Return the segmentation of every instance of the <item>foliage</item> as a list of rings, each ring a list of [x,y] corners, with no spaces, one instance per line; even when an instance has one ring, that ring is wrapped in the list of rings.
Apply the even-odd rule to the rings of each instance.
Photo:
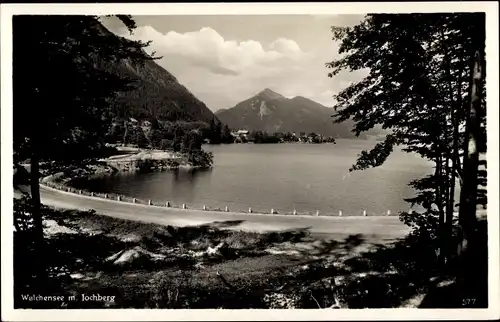
[[[420,214],[403,214],[404,220],[418,231],[436,229],[435,233],[441,234],[439,229],[444,228],[450,234],[457,197],[453,194],[456,181],[463,178],[463,158],[467,133],[465,129],[468,121],[466,110],[471,98],[470,89],[470,66],[477,50],[484,52],[484,38],[480,35],[484,27],[484,14],[468,13],[445,14],[368,14],[361,23],[353,27],[332,27],[333,39],[340,41],[339,53],[342,57],[325,65],[332,70],[328,76],[333,77],[344,70],[367,72],[367,76],[360,81],[349,86],[336,95],[335,122],[341,122],[352,119],[356,122],[354,129],[358,134],[369,130],[379,124],[391,131],[383,142],[378,143],[371,151],[362,151],[351,171],[361,170],[382,165],[397,146],[401,146],[404,152],[415,153],[435,163],[435,172],[430,176],[410,183],[419,193],[408,201],[422,206],[427,210]],[[486,202],[484,188],[480,193],[479,203]],[[485,143],[477,140],[481,152],[485,152]],[[484,114],[482,132],[485,140]]]
[[[257,144],[270,143],[298,142],[319,143],[335,143],[335,139],[332,137],[325,137],[321,135],[317,134],[313,132],[308,135],[302,133],[298,136],[294,133],[288,132],[284,133],[280,132],[275,132],[271,134],[264,131],[251,131],[248,136],[249,140]]]
[[[132,89],[131,79],[115,73],[105,67],[127,60],[140,66],[146,61],[154,59],[142,50],[149,44],[119,38],[108,32],[99,22],[97,16],[45,15],[18,15],[13,17],[13,130],[14,162],[30,159],[32,215],[36,232],[38,250],[36,254],[40,276],[46,273],[43,256],[44,239],[42,225],[40,191],[38,182],[40,178],[40,162],[45,164],[60,163],[67,165],[87,164],[106,154],[105,137],[111,124],[113,113],[110,102],[116,98],[118,93]],[[124,21],[129,29],[133,27],[132,18],[122,15],[120,20]]]
[[[192,153],[197,150],[201,150],[202,148],[202,138],[200,134],[196,131],[192,130],[184,134],[181,150],[182,153],[187,153],[188,155]]]
[[[15,233],[22,234],[28,233],[32,232],[33,228],[33,219],[31,216],[32,206],[30,198],[28,195],[24,195],[19,199],[14,199],[14,217],[13,215],[14,223]]]
[[[222,128],[222,124],[214,119],[210,122],[210,123],[205,135],[212,145],[213,144],[220,144],[221,142]]]
[[[221,143],[225,143],[226,144],[230,143],[234,143],[234,139],[232,135],[231,136],[231,131],[227,125],[225,125],[222,127],[221,138]]]
[[[252,138],[253,142],[257,144],[262,143],[279,143],[280,141],[278,137],[274,135],[270,135],[266,132],[260,131],[254,131],[249,134],[250,138]]]
[[[204,151],[200,149],[201,150],[195,150],[190,153],[188,158],[189,162],[192,166],[203,168],[208,168],[212,166],[213,162],[213,153],[209,151]]]
[[[145,43],[119,39],[102,32],[96,16],[41,16],[17,16],[13,19],[14,31],[14,148],[17,153],[26,154],[26,148],[34,149],[41,160],[63,160],[67,162],[76,162],[90,158],[104,145],[103,139],[110,125],[112,115],[108,102],[119,92],[129,90],[130,79],[120,77],[101,68],[102,63],[116,64],[123,59],[132,59],[139,64],[152,58],[141,51]]]

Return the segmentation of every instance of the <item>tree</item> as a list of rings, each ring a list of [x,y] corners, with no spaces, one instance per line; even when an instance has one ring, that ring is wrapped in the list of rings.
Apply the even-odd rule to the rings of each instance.
[[[221,142],[222,127],[221,123],[214,118],[210,121],[208,130],[207,131],[207,137],[210,141],[211,144],[220,144]]]
[[[191,163],[192,162],[194,154],[202,150],[202,137],[196,130],[192,130],[188,132],[184,136],[182,152],[188,155],[188,159]]]
[[[151,143],[152,148],[157,149],[159,149],[161,143],[162,138],[163,140],[162,129],[156,128],[154,129],[152,128],[149,134],[149,138]]]
[[[112,124],[106,136],[106,142],[111,143],[115,143],[119,141],[122,141],[124,131],[123,122],[119,122],[117,121]]]
[[[183,138],[184,140],[185,133],[181,125],[177,124],[174,125],[173,133],[172,146],[172,150],[175,152],[180,152],[182,148]]]
[[[479,154],[486,152],[486,145],[484,131],[485,125],[483,122],[486,115],[483,103],[483,94],[485,79],[485,28],[479,24],[475,26],[476,35],[473,39],[472,46],[474,53],[471,57],[469,96],[468,107],[465,112],[466,117],[465,130],[466,135],[464,141],[463,182],[460,199],[459,221],[463,230],[464,237],[462,248],[466,250],[470,247],[472,249],[476,248],[475,241],[476,211],[478,195],[478,184],[486,185],[486,182],[479,182],[479,178],[485,180],[485,172],[480,178],[479,173]]]
[[[337,96],[335,122],[341,122],[352,118],[356,123],[353,131],[358,135],[378,124],[391,131],[383,142],[378,143],[372,151],[362,151],[356,163],[349,171],[361,170],[382,165],[396,146],[403,146],[404,151],[417,153],[435,163],[435,170],[433,174],[409,184],[419,191],[415,198],[406,199],[409,203],[422,205],[426,209],[425,213],[402,213],[402,219],[421,233],[437,241],[442,255],[446,254],[446,243],[451,233],[455,201],[454,188],[458,177],[463,190],[468,184],[464,178],[465,171],[463,162],[466,133],[462,130],[466,122],[465,104],[467,100],[464,95],[471,86],[467,80],[468,63],[473,57],[479,43],[484,47],[484,39],[474,42],[479,30],[484,30],[484,14],[460,14],[386,14],[368,15],[363,22],[351,28],[332,28],[334,38],[341,41],[339,52],[344,56],[326,65],[333,70],[328,76],[333,77],[343,70],[365,70],[369,73],[364,79],[344,89]],[[476,131],[477,143],[485,139],[485,128]],[[465,209],[462,202],[459,210]],[[462,220],[462,229],[466,225]]]
[[[138,126],[135,130],[135,136],[134,141],[136,145],[140,148],[145,148],[148,146],[149,142],[146,137],[144,132],[142,128]]]
[[[34,220],[36,245],[43,248],[43,234],[39,185],[40,169],[40,162],[51,164],[81,164],[98,157],[104,146],[104,138],[113,117],[108,109],[109,103],[118,92],[130,89],[129,81],[107,71],[105,66],[126,58],[140,62],[153,58],[144,53],[143,49],[147,43],[122,39],[104,31],[96,16],[71,16],[67,15],[53,16],[26,16],[18,15],[13,18],[14,39],[13,44],[13,97],[14,151],[17,156],[30,158],[31,170],[31,189],[32,213]],[[132,31],[134,25],[132,19],[128,16],[121,15],[117,17]]]
[[[221,138],[221,142],[224,143],[234,143],[234,139],[232,135],[231,136],[231,131],[227,125],[223,125],[225,126],[222,129]]]

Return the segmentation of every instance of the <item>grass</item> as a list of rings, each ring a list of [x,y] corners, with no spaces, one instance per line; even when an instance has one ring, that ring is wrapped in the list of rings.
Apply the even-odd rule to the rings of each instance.
[[[399,307],[419,294],[430,294],[425,305],[443,305],[431,296],[442,298],[443,288],[436,288],[435,254],[427,248],[400,240],[387,245],[374,244],[361,235],[353,235],[343,238],[332,239],[327,236],[313,236],[305,229],[265,233],[244,232],[228,229],[241,223],[238,221],[216,222],[202,226],[182,227],[165,226],[118,219],[87,212],[46,208],[44,212],[46,243],[43,253],[49,279],[33,279],[33,258],[27,236],[21,232],[15,233],[15,307],[20,308],[276,308],[309,308],[328,307],[340,303],[341,307],[356,308]],[[21,294],[38,294],[75,295],[78,300],[61,302],[34,302],[21,300]],[[110,256],[123,254],[128,251],[139,258],[119,264],[109,260]],[[80,301],[81,294],[107,296],[114,296],[113,301]],[[481,297],[472,290],[463,290],[459,296]],[[476,305],[484,305],[484,300],[477,301]],[[151,255],[138,256],[140,252]],[[209,250],[217,249],[212,255]],[[153,260],[157,256],[162,260]]]

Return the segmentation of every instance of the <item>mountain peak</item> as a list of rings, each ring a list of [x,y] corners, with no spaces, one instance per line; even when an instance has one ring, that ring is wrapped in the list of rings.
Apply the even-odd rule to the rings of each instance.
[[[259,96],[265,99],[286,99],[284,96],[268,88],[265,88],[265,89],[257,94],[257,96]]]

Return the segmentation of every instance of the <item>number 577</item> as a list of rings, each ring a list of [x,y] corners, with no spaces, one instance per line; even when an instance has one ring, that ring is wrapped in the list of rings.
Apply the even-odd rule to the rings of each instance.
[[[464,306],[471,305],[475,304],[476,299],[472,298],[464,298],[466,299],[462,299],[462,305]]]

